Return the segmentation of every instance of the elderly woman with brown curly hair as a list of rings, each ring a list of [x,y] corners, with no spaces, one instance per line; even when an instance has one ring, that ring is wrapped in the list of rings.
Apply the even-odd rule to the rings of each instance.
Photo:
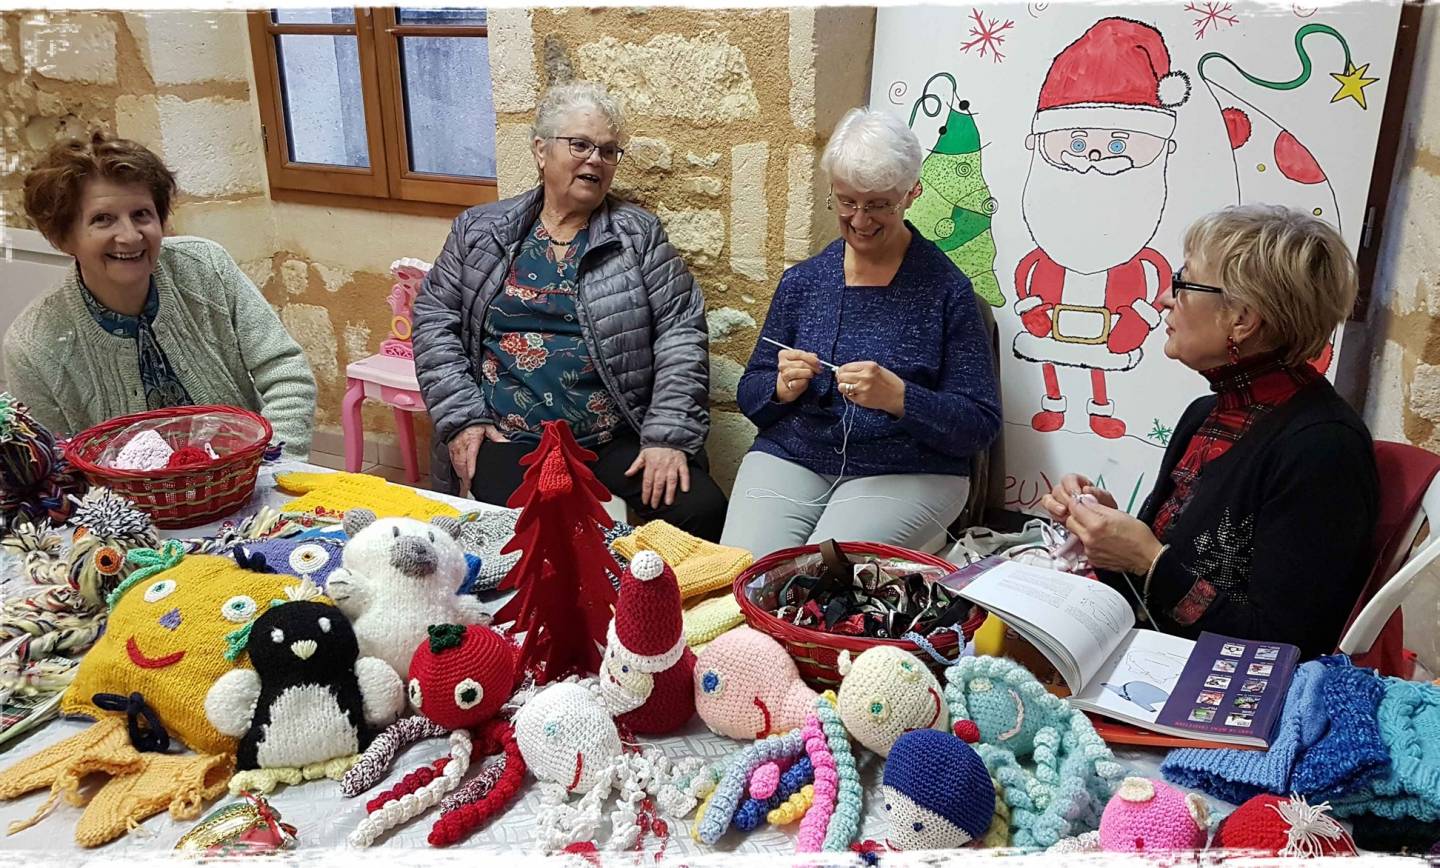
[[[5,334],[3,348],[7,386],[45,426],[67,436],[119,415],[184,405],[224,404],[245,407],[266,416],[292,456],[309,453],[317,389],[307,360],[263,297],[220,244],[196,237],[163,237],[176,186],[173,175],[156,155],[138,143],[96,132],[88,139],[57,142],[25,179],[24,206],[32,222],[53,246],[75,258],[75,266],[53,290],[28,305]]]

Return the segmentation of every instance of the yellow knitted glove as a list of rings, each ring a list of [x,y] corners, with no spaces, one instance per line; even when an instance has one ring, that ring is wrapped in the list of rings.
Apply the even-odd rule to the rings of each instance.
[[[697,653],[702,647],[729,630],[743,623],[744,618],[737,601],[730,592],[721,596],[705,599],[684,610],[682,614],[683,628],[686,644]]]
[[[633,558],[638,551],[648,549],[657,552],[674,571],[683,598],[699,596],[731,585],[736,577],[753,563],[753,555],[746,550],[711,543],[693,536],[661,520],[654,520],[640,527],[631,535],[617,539],[612,547],[627,559]]]
[[[767,820],[770,825],[777,826],[785,826],[800,820],[814,803],[814,788],[812,784],[805,784],[800,791],[791,795],[788,800],[768,813]]]
[[[321,513],[338,518],[351,508],[369,508],[379,517],[408,517],[423,521],[439,516],[459,516],[459,511],[450,505],[422,495],[416,489],[391,483],[381,477],[365,474],[337,472],[333,473],[310,473],[294,472],[276,476],[276,487],[283,492],[302,496],[279,507],[282,513]]]

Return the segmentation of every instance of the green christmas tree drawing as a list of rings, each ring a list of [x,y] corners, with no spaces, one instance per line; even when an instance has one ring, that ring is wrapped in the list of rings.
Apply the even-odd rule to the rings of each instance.
[[[982,174],[980,136],[967,100],[954,100],[947,106],[940,96],[930,91],[931,85],[941,78],[948,81],[954,94],[957,85],[952,75],[942,72],[931,76],[912,111],[910,126],[922,110],[929,117],[938,117],[942,110],[948,112],[945,124],[940,127],[939,138],[922,165],[921,178],[923,191],[906,215],[924,237],[936,243],[970,279],[975,292],[993,307],[1003,307],[1004,299],[995,271],[996,248],[990,222],[998,207]]]

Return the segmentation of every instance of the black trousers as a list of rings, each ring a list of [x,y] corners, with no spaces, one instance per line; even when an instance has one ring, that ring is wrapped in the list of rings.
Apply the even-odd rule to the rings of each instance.
[[[597,479],[613,494],[625,501],[642,522],[661,519],[695,536],[717,542],[723,529],[727,503],[725,496],[708,473],[708,459],[703,452],[689,458],[690,492],[677,490],[674,504],[653,509],[641,502],[643,471],[629,477],[624,475],[640,451],[638,434],[623,428],[610,443],[590,448],[598,457],[590,466]],[[480,446],[470,497],[503,506],[521,483],[525,469],[519,463],[520,458],[534,450],[534,443],[496,443],[487,441]],[[458,494],[459,481],[450,465],[447,447],[437,439],[432,449],[432,482],[436,490],[451,494]]]

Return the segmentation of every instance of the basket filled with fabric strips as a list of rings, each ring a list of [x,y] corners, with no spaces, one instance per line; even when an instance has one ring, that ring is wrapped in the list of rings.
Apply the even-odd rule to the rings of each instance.
[[[853,657],[874,646],[891,645],[915,654],[939,673],[947,661],[955,659],[983,622],[986,614],[940,582],[957,568],[937,556],[879,543],[832,542],[783,549],[760,559],[736,578],[732,589],[748,625],[780,642],[794,659],[803,679],[821,689],[839,685],[838,655],[845,650]]]
[[[187,528],[201,525],[231,513],[246,503],[254,491],[262,458],[273,434],[270,423],[259,414],[234,406],[207,405],[169,408],[118,417],[75,434],[64,446],[66,459],[93,484],[107,487],[135,503],[161,528]]]

